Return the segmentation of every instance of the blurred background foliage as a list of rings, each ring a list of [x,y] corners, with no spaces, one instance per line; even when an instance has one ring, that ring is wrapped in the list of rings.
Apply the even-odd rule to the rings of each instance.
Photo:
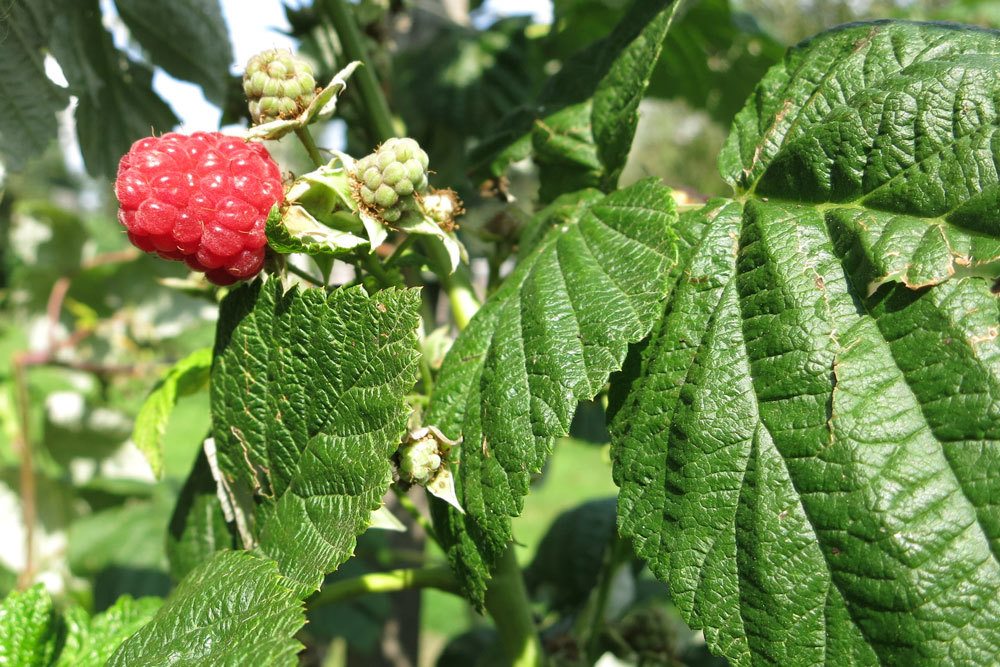
[[[164,475],[157,480],[132,439],[133,420],[147,394],[170,364],[212,344],[217,295],[178,265],[147,257],[130,248],[118,224],[110,179],[132,140],[176,127],[184,100],[164,99],[152,82],[157,71],[196,84],[227,126],[247,123],[230,31],[235,23],[217,0],[0,0],[0,223],[0,533],[0,595],[28,580],[41,580],[61,599],[100,612],[121,594],[164,595],[172,585],[165,544],[173,506],[210,427],[206,393],[181,397],[165,429]],[[531,163],[516,161],[503,179],[486,180],[471,170],[470,154],[488,155],[491,139],[537,105],[544,81],[571,56],[609,34],[629,0],[553,0],[550,23],[511,14],[504,0],[363,0],[353,6],[402,133],[416,137],[431,156],[435,182],[459,189],[469,210],[461,232],[473,253],[475,276],[498,275],[515,246],[520,222],[536,198],[538,185]],[[578,664],[584,650],[571,639],[581,624],[593,623],[594,596],[606,592],[607,629],[590,639],[616,665],[721,665],[673,613],[665,587],[653,581],[614,534],[614,494],[599,401],[579,410],[571,438],[561,443],[514,526],[519,555],[554,664]],[[671,31],[652,81],[623,183],[654,175],[697,200],[724,190],[714,164],[730,121],[765,70],[780,58],[786,46],[839,23],[872,18],[951,20],[991,27],[1000,26],[1000,3],[986,0],[702,0],[687,3]],[[498,665],[489,623],[456,598],[432,591],[403,598],[372,597],[310,611],[304,664],[413,664],[398,647],[406,643],[423,665]],[[344,63],[322,0],[298,0],[283,7],[289,35],[316,65],[318,81],[328,80]],[[403,542],[381,531],[369,531],[353,560],[332,578],[393,566],[443,560],[419,538]],[[371,150],[373,131],[349,86],[337,118],[320,135],[325,146],[361,155]],[[305,167],[304,156],[281,142],[273,149],[293,171]],[[227,11],[252,12],[261,2],[225,4]]]

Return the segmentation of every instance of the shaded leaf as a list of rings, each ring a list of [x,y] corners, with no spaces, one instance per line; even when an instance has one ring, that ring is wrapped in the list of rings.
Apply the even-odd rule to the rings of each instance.
[[[663,46],[662,54],[656,66],[648,91],[649,96],[683,99],[695,108],[704,109],[714,118],[728,126],[756,84],[770,67],[781,60],[785,47],[762,30],[750,13],[734,9],[730,0],[700,0],[688,3],[679,12]]]
[[[43,52],[48,43],[53,16],[56,10],[52,0],[19,0],[4,5],[0,13],[0,96],[5,102],[4,112],[0,114],[0,137],[2,144],[0,151],[10,170],[19,170],[26,161],[41,154],[56,135],[57,127],[55,113],[65,107],[69,100],[65,91],[50,81],[45,72]]]
[[[69,544],[67,557],[71,571],[80,576],[89,576],[113,565],[161,570],[165,565],[163,534],[170,512],[169,498],[163,494],[151,500],[141,500],[93,513],[77,520],[71,524],[68,540]]]
[[[533,111],[513,110],[501,124],[498,135],[487,139],[475,151],[471,159],[482,176],[501,176],[511,162],[528,154],[525,135],[531,136],[533,150],[542,157],[543,201],[548,201],[562,193],[589,187],[596,183],[606,190],[614,188],[637,125],[637,109],[676,7],[666,0],[638,0],[605,39],[589,45],[564,62],[561,69],[548,80]],[[558,184],[544,185],[547,179],[559,179]]]
[[[209,559],[216,551],[235,548],[236,544],[228,525],[218,495],[217,486],[203,448],[199,453],[194,465],[179,494],[169,524],[166,547],[171,575],[179,580],[197,566]]]
[[[69,82],[70,92],[79,98],[75,116],[80,146],[88,171],[93,175],[114,176],[121,156],[126,153],[133,142],[154,133],[167,131],[179,122],[171,110],[152,89],[152,69],[132,60],[115,48],[111,36],[103,26],[99,2],[95,0],[77,0],[64,5],[53,21],[51,48]]]
[[[154,0],[115,0],[119,15],[128,27],[131,34],[148,52],[153,63],[177,78],[192,82],[200,86],[208,100],[221,106],[225,100],[230,66],[233,59],[231,43],[219,0],[173,0],[167,3]]]
[[[525,571],[525,581],[530,591],[545,598],[550,608],[565,614],[576,610],[584,604],[597,585],[606,554],[616,537],[616,499],[612,497],[589,501],[559,515],[552,524],[539,544],[531,564]]]

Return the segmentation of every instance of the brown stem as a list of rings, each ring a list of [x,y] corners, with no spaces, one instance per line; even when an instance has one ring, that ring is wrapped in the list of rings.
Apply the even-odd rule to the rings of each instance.
[[[63,302],[71,284],[70,276],[62,276],[54,283],[49,296],[46,310],[49,323],[48,340],[49,348],[54,349],[57,344],[56,338]]]
[[[13,362],[13,378],[15,386],[19,426],[14,440],[16,453],[20,460],[19,471],[19,490],[21,499],[22,519],[25,530],[24,552],[25,556],[24,568],[18,577],[18,587],[23,589],[31,585],[34,578],[35,566],[35,547],[34,532],[36,520],[36,483],[33,465],[32,447],[29,434],[30,418],[28,403],[28,390],[25,370],[26,365],[21,355],[15,355]]]

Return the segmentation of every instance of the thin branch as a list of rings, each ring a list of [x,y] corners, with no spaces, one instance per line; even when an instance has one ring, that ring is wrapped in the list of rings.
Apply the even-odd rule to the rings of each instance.
[[[35,534],[37,493],[33,462],[33,455],[29,432],[30,427],[29,400],[25,365],[20,355],[15,355],[13,362],[13,378],[15,386],[19,425],[15,440],[16,453],[19,458],[19,491],[21,499],[22,519],[25,531],[24,547],[25,565],[18,578],[18,587],[23,589],[31,585],[34,578],[35,566]]]
[[[322,280],[311,275],[307,272],[299,268],[290,262],[286,262],[285,269],[289,272],[318,287],[323,287],[325,286]]]
[[[388,593],[417,588],[432,588],[459,595],[458,583],[448,566],[422,568],[405,568],[384,572],[370,573],[357,577],[336,581],[325,586],[307,601],[307,608],[312,609],[373,593]]]

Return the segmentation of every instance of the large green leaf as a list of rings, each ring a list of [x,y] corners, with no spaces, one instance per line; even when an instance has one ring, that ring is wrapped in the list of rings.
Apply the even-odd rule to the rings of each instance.
[[[0,13],[0,98],[5,99],[5,106],[0,116],[0,137],[2,144],[0,151],[10,169],[18,169],[29,159],[40,155],[55,136],[57,128],[55,112],[65,107],[69,100],[65,91],[51,82],[46,76],[42,50],[47,44],[55,8],[51,0],[18,1],[6,3]]]
[[[150,622],[124,642],[108,662],[108,667],[130,667],[134,665],[225,665],[234,667],[251,664],[282,666],[298,665],[297,654],[302,647],[293,637],[305,622],[303,605],[288,581],[280,575],[273,561],[245,552],[222,551],[193,571],[181,582]]]
[[[369,297],[362,288],[283,292],[277,280],[264,285],[258,282],[232,292],[222,305],[211,383],[212,408],[219,464],[230,486],[246,485],[257,496],[255,536],[262,551],[277,560],[282,572],[306,593],[318,588],[322,577],[352,555],[357,534],[364,531],[391,482],[390,458],[404,433],[409,412],[404,397],[416,380],[417,338],[420,298],[416,290],[385,290]]]
[[[655,573],[670,584],[672,597],[691,626],[704,629],[710,647],[736,664],[989,664],[1000,651],[1000,310],[990,285],[998,269],[997,156],[1000,34],[938,25],[879,23],[847,26],[801,45],[767,76],[739,116],[720,166],[737,190],[737,199],[715,201],[681,221],[703,230],[641,360],[639,376],[624,377],[625,394],[612,424],[620,526]]]
[[[444,362],[427,418],[451,437],[464,436],[457,476],[464,515],[438,504],[434,523],[471,599],[480,603],[492,568],[511,540],[510,517],[519,515],[532,472],[540,469],[550,452],[553,438],[567,434],[577,403],[598,393],[611,373],[619,368],[628,344],[644,337],[657,316],[678,247],[671,229],[676,219],[669,190],[651,179],[604,197],[595,192],[557,201],[532,224],[539,239],[526,251],[514,272],[482,308],[454,344]]]
[[[155,0],[114,0],[119,13],[133,37],[147,50],[152,61],[174,76],[198,84],[202,89],[207,99],[220,106],[225,102],[232,55],[232,48],[219,0],[173,0],[169,3]]]
[[[136,62],[115,48],[111,36],[104,27],[98,0],[75,0],[63,4],[54,21],[50,48],[57,59],[70,85],[70,92],[79,98],[75,117],[80,146],[88,171],[94,175],[114,176],[120,157],[127,152],[133,142],[154,132],[167,131],[179,122],[171,110],[152,89],[152,69]]]
[[[22,667],[47,667],[56,656],[60,630],[58,619],[53,608],[52,600],[40,583],[27,590],[11,592],[0,604],[0,664]]]

